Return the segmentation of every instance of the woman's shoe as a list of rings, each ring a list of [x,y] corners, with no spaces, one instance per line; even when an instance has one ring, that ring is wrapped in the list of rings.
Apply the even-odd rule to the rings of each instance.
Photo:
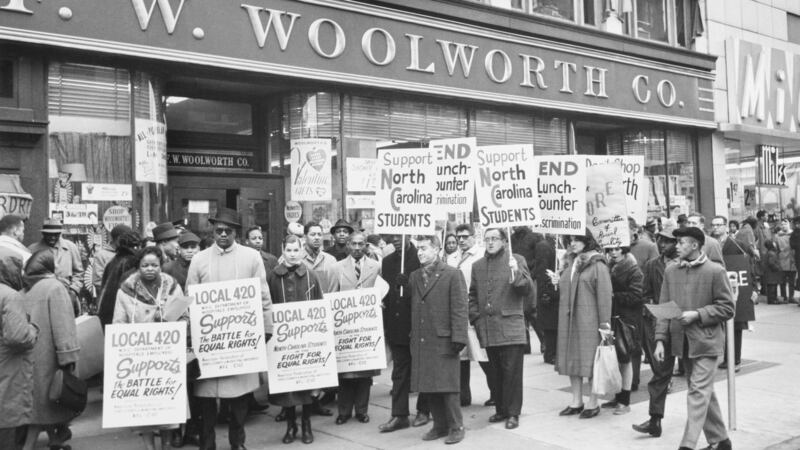
[[[579,405],[581,406],[575,407],[569,406],[567,407],[559,413],[559,416],[567,416],[579,414],[584,410],[584,405]]]
[[[282,440],[283,444],[288,444],[293,443],[295,439],[298,431],[296,422],[292,421],[291,422],[287,421],[287,430]]]
[[[313,443],[314,437],[311,429],[310,420],[308,419],[303,419],[301,423],[302,429],[302,435],[301,439],[304,444],[308,444]]]
[[[592,409],[584,409],[580,414],[579,418],[582,419],[587,419],[595,417],[599,414],[600,410],[599,406]]]

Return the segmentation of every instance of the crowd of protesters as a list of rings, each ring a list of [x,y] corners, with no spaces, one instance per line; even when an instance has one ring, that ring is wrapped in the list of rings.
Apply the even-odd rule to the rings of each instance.
[[[148,238],[123,225],[112,228],[107,242],[85,261],[76,245],[64,237],[61,223],[47,219],[41,226],[41,240],[26,248],[21,243],[26,223],[15,215],[0,218],[0,401],[0,442],[17,442],[16,448],[33,449],[42,430],[47,433],[48,449],[69,449],[70,422],[76,415],[49,400],[48,389],[57,370],[75,371],[79,349],[75,318],[82,314],[97,315],[102,325],[164,321],[162,305],[194,284],[254,277],[261,281],[266,341],[272,337],[271,304],[321,299],[323,293],[371,287],[380,275],[390,284],[383,302],[384,336],[392,361],[391,419],[377,427],[383,434],[434,423],[422,439],[456,443],[466,438],[460,409],[471,404],[470,362],[479,362],[491,396],[483,404],[495,409],[488,422],[503,422],[508,430],[520,426],[524,354],[530,352],[530,329],[537,335],[544,361],[570,380],[571,400],[558,415],[591,419],[607,409],[619,416],[630,412],[631,392],[639,389],[641,363],[650,364],[653,374],[648,384],[650,418],[632,429],[656,437],[660,436],[666,396],[673,376],[689,377],[687,424],[680,448],[694,448],[702,430],[712,448],[731,449],[713,389],[713,376],[718,367],[725,368],[723,322],[734,317],[735,368],[740,369],[742,333],[755,318],[753,305],[761,293],[769,304],[794,302],[800,253],[800,218],[769,223],[764,210],[739,222],[718,215],[708,220],[696,212],[673,220],[651,218],[641,226],[630,219],[630,246],[602,249],[589,231],[575,236],[544,236],[519,226],[509,235],[505,229],[487,229],[480,236],[470,223],[459,224],[443,235],[413,237],[367,235],[341,219],[330,230],[332,246],[323,249],[324,230],[319,223],[291,224],[278,257],[265,252],[262,228],[242,229],[236,211],[221,208],[211,220],[214,234],[202,238],[179,224],[159,223]],[[258,373],[191,382],[188,399],[190,416],[185,423],[138,429],[145,449],[198,445],[203,450],[216,448],[215,424],[228,423],[231,449],[245,449],[245,419],[248,413],[262,408],[251,393],[260,387]],[[297,406],[301,406],[300,441],[313,443],[311,416],[334,414],[323,406],[337,400],[336,424],[343,425],[352,419],[368,424],[371,381],[380,371],[339,373],[339,387],[318,391],[298,391],[269,396],[269,403],[282,408],[275,420],[287,422],[283,443],[290,444],[298,437]],[[611,333],[626,339],[626,348],[617,352],[622,387],[612,400],[605,403],[583,382],[593,376],[596,347]],[[749,302],[736,301],[724,268],[727,255],[745,256],[754,293]],[[644,306],[674,301],[683,311],[682,317],[658,321]],[[409,392],[418,392],[414,418],[410,419]],[[187,311],[175,320],[189,320]]]

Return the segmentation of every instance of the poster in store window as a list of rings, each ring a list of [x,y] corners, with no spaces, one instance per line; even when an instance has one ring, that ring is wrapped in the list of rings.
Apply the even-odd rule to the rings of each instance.
[[[310,138],[306,139],[291,139],[291,201],[331,201],[332,195],[331,139],[326,139]]]
[[[135,121],[135,178],[137,182],[146,182],[167,185],[167,180],[166,125],[156,120],[136,118]]]

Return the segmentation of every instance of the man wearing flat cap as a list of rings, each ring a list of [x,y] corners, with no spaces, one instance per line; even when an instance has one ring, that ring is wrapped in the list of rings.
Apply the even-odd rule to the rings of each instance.
[[[665,360],[665,346],[669,346],[669,354],[682,355],[688,382],[687,405],[687,420],[680,446],[681,450],[695,448],[702,430],[707,440],[715,449],[728,450],[732,447],[713,387],[714,379],[720,358],[723,354],[725,335],[723,324],[734,315],[735,310],[732,292],[725,269],[719,264],[709,260],[702,250],[705,240],[705,234],[701,229],[690,226],[673,232],[678,241],[677,246],[680,263],[666,267],[660,295],[660,303],[675,302],[683,312],[679,317],[658,320],[655,333],[656,347],[652,356],[659,362]]]
[[[209,222],[213,225],[214,244],[194,256],[189,266],[186,286],[205,283],[252,278],[258,278],[261,288],[265,341],[272,337],[273,327],[271,311],[272,303],[266,279],[266,272],[259,251],[236,243],[237,232],[241,228],[236,211],[222,207]],[[229,442],[233,450],[243,450],[245,439],[244,423],[248,410],[249,394],[261,385],[257,373],[198,380],[195,392],[201,406],[202,426],[200,436],[200,450],[215,450],[215,428],[217,417],[217,398],[227,399],[230,406],[229,425]]]
[[[354,232],[354,228],[343,219],[339,219],[330,230],[330,232],[334,240],[334,244],[324,251],[335,257],[337,261],[341,261],[349,256],[349,251],[347,245],[348,240],[350,235]]]
[[[179,232],[170,221],[158,225],[152,230],[154,242],[162,251],[169,261],[175,261],[178,257],[179,243],[178,245]]]
[[[29,249],[32,254],[44,249],[49,249],[53,251],[55,259],[55,275],[68,289],[74,306],[79,304],[78,301],[83,283],[82,275],[84,270],[79,249],[76,244],[69,240],[61,238],[63,227],[61,221],[53,219],[45,219],[41,230],[42,240],[29,246]]]
[[[194,256],[198,253],[199,249],[200,238],[194,233],[188,231],[183,233],[179,236],[177,241],[178,245],[178,259],[171,261],[164,264],[162,271],[172,276],[176,279],[185,292],[189,266]]]

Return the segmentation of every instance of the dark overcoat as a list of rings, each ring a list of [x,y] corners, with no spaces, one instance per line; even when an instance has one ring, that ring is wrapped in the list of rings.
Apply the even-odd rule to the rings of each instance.
[[[22,295],[4,284],[0,284],[0,333],[2,337],[0,341],[0,428],[13,428],[31,423],[33,404],[33,361],[31,351],[37,342],[38,330],[28,319],[23,305],[24,301]]]
[[[460,362],[459,353],[452,348],[453,343],[467,344],[467,306],[464,301],[465,293],[465,282],[460,270],[450,267],[438,259],[431,271],[427,286],[423,279],[423,267],[410,274],[409,289],[412,293],[411,330],[410,348],[412,368],[411,373],[411,391],[429,393],[460,392]]]
[[[403,289],[404,294],[400,295],[400,289],[395,279],[400,272],[401,253],[396,251],[382,259],[381,274],[391,287],[383,300],[383,318],[385,339],[389,345],[408,346],[411,328],[411,293],[409,288]],[[420,264],[417,253],[413,245],[407,244],[404,265],[404,274],[408,275],[419,268]]]
[[[559,301],[556,288],[552,283],[550,277],[547,273],[547,269],[555,271],[555,261],[556,257],[555,246],[555,242],[551,239],[546,238],[536,244],[535,251],[533,271],[531,275],[537,286],[537,298],[536,302],[537,320],[538,325],[544,330],[557,330],[558,326],[558,305]]]
[[[526,262],[522,256],[514,254],[518,267],[514,281],[510,283],[511,275],[507,250],[503,249],[492,255],[488,254],[473,264],[469,292],[469,321],[474,325],[482,348],[522,344],[526,343],[526,327],[524,317],[525,300],[532,290],[532,283]]]

